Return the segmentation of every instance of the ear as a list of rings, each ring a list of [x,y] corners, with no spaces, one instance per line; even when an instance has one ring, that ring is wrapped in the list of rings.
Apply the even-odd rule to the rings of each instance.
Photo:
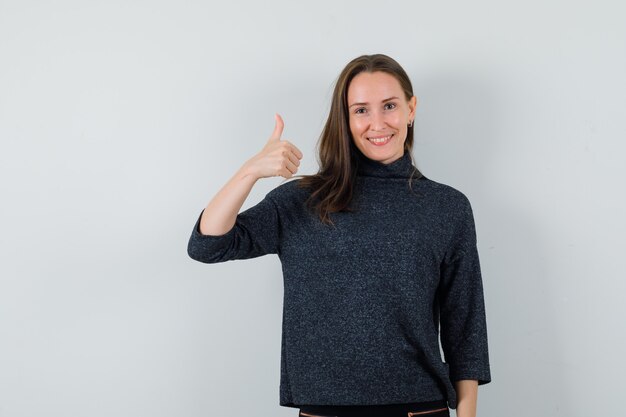
[[[410,110],[409,117],[412,121],[413,119],[414,121],[416,108],[419,103],[419,101],[418,97],[414,96],[412,96],[408,103],[409,109]]]

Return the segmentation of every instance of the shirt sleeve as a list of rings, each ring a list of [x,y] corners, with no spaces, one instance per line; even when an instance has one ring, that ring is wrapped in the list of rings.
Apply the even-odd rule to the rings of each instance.
[[[473,214],[469,200],[464,196],[460,207],[461,221],[457,223],[456,233],[441,265],[440,286],[440,319],[442,348],[449,367],[451,381],[467,379],[478,380],[478,386],[491,382],[488,348],[486,317],[481,273]]]
[[[238,214],[234,225],[227,233],[220,235],[205,235],[200,232],[200,220],[204,211],[204,208],[195,223],[188,244],[188,254],[192,259],[205,263],[217,263],[232,260],[253,258],[268,254],[278,253],[279,247],[279,216],[276,204],[267,194],[264,199],[257,204]]]

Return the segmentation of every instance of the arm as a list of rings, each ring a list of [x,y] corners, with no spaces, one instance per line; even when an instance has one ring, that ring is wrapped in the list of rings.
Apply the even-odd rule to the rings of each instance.
[[[297,170],[302,154],[294,145],[287,141],[280,140],[284,124],[281,117],[277,115],[275,130],[263,149],[256,155],[245,163],[225,185],[217,193],[202,212],[195,225],[188,244],[188,253],[191,258],[206,263],[212,263],[235,259],[244,259],[263,255],[269,253],[276,253],[278,245],[278,214],[275,204],[268,195],[258,204],[241,213],[237,214],[258,178],[280,175],[289,179]]]
[[[208,204],[202,213],[199,227],[199,231],[204,235],[222,235],[231,230],[235,223],[236,217],[254,185],[259,178],[258,174],[251,168],[248,161],[244,164],[226,184],[218,192]]]
[[[455,387],[457,394],[457,404],[456,413],[457,417],[476,417],[477,401],[478,385],[477,380],[459,380],[455,382]]]
[[[231,230],[234,225],[238,213],[254,185],[259,178],[281,175],[286,178],[290,178],[297,170],[302,154],[294,145],[287,141],[280,139],[284,128],[284,122],[280,116],[276,114],[276,123],[274,131],[263,149],[256,155],[245,163],[208,204],[202,214],[200,225],[200,232],[204,235],[222,235]]]
[[[241,213],[237,214],[233,225],[226,233],[219,235],[205,235],[201,233],[200,228],[201,221],[206,209],[201,214],[196,222],[188,243],[187,253],[192,259],[205,263],[216,263],[231,260],[252,258],[272,253],[278,253],[280,230],[280,225],[278,209],[269,192],[262,201]]]
[[[488,348],[486,318],[480,265],[477,248],[476,234],[472,210],[469,200],[464,195],[455,208],[459,214],[456,222],[454,236],[441,265],[439,295],[440,301],[441,341],[446,361],[450,370],[450,378],[455,384],[458,397],[458,417],[474,417],[478,386],[491,382]]]

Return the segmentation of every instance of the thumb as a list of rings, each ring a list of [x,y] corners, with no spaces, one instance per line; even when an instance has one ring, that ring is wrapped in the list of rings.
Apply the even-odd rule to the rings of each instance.
[[[281,116],[277,113],[275,115],[275,127],[273,132],[271,136],[270,137],[270,141],[279,141],[281,137],[284,127],[284,122]]]

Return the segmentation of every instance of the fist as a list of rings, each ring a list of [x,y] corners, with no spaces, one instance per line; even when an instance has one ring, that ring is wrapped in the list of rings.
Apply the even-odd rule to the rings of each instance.
[[[303,155],[299,149],[289,141],[281,139],[284,127],[284,123],[281,116],[276,113],[274,130],[262,150],[249,161],[250,166],[259,178],[278,176],[286,178],[290,178],[296,173]]]

